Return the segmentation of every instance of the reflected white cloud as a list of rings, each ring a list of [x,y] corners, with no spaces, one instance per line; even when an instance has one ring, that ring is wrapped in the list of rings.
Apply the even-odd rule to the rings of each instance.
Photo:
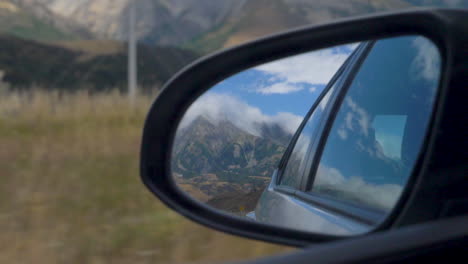
[[[416,49],[417,53],[415,58],[411,66],[412,75],[416,78],[423,79],[427,81],[433,81],[438,80],[440,73],[440,55],[438,50],[436,46],[429,40],[423,37],[416,37],[412,42],[413,47]]]
[[[348,134],[346,130],[342,127],[337,130],[338,135],[342,140],[346,140],[348,138]]]
[[[371,122],[377,117],[373,118],[365,109],[360,106],[350,97],[345,99],[345,105],[348,110],[345,115],[343,121],[336,131],[338,137],[342,140],[347,140],[351,136],[358,149],[367,153],[371,156],[383,160],[388,160],[388,158],[399,159],[401,158],[401,152],[402,136],[406,118],[402,116],[400,122],[393,122],[393,125],[399,127],[401,132],[397,135],[386,133],[386,127],[380,128]],[[381,119],[386,116],[381,116],[376,119]],[[377,132],[375,128],[379,128]]]
[[[403,189],[402,185],[394,184],[374,184],[366,182],[362,177],[358,176],[349,177],[349,178],[343,176],[341,172],[335,168],[331,168],[321,165],[318,168],[316,179],[313,186],[320,192],[328,189],[332,189],[339,192],[342,196],[348,200],[359,200],[364,203],[384,210],[391,210],[400,196]]]
[[[345,49],[350,53],[354,51],[359,45],[361,43],[354,43],[350,44],[341,46],[345,48],[343,49]]]
[[[192,123],[197,117],[202,116],[206,118],[215,124],[221,121],[227,120],[231,122],[236,126],[254,135],[261,136],[261,124],[278,124],[285,132],[293,134],[296,131],[302,120],[302,117],[286,112],[281,112],[274,115],[266,115],[258,108],[250,105],[236,97],[231,95],[215,93],[210,92],[201,97],[189,108],[179,126],[179,129],[183,129]]]
[[[304,89],[303,87],[298,85],[286,83],[283,83],[279,82],[281,83],[276,83],[272,85],[267,86],[258,88],[255,91],[258,93],[267,95],[268,94],[286,94],[300,91]]]
[[[317,87],[311,87],[308,89],[310,93],[313,93],[317,91]]]
[[[267,73],[276,75],[288,83],[327,84],[346,59],[357,46],[357,44],[353,44],[351,45],[342,46],[339,48],[331,48],[302,54],[262,65],[255,68],[256,69]]]
[[[345,139],[347,138],[347,131],[355,131],[357,128],[359,132],[365,136],[368,136],[369,132],[370,121],[370,117],[368,113],[356,103],[354,101],[351,97],[347,97],[345,101],[347,105],[351,111],[346,114],[344,125],[339,129],[339,134],[340,138]]]

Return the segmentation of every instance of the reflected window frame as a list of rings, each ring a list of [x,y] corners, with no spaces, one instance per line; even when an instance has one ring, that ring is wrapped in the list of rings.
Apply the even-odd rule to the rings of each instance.
[[[315,158],[312,162],[314,167],[310,168],[306,187],[305,190],[297,194],[304,200],[330,210],[368,224],[374,225],[381,224],[393,211],[393,209],[384,213],[369,207],[347,202],[330,196],[312,192],[312,189],[324,150],[339,111],[343,102],[346,97],[351,86],[378,40],[370,41],[366,53],[361,60],[358,66],[348,80],[347,84],[338,89],[340,99],[333,101],[333,116],[329,116],[327,120],[327,128],[321,136],[320,141],[320,146],[315,154]],[[433,112],[436,102],[436,98],[434,96],[427,119],[428,124],[433,117]],[[403,187],[407,186],[411,181],[415,164],[414,163]],[[393,208],[397,207],[407,191],[403,188],[402,192],[398,198]],[[429,131],[426,123],[426,127],[422,136],[421,144],[423,144],[425,136]],[[435,88],[435,95],[440,87],[440,75]],[[421,37],[409,35],[405,37]],[[420,153],[416,155],[416,161]],[[408,120],[406,116],[405,122]]]
[[[372,41],[364,42],[356,44],[358,45],[333,76],[320,95],[313,104],[295,133],[278,165],[278,175],[275,184],[279,191],[298,191],[305,192],[309,181],[311,169],[314,162],[315,152],[324,139],[320,136],[323,132],[328,121],[337,102],[338,97],[354,78],[355,73],[359,70],[362,62],[366,58],[372,44]],[[306,152],[306,156],[305,160],[306,164],[300,176],[300,182],[299,186],[292,187],[281,184],[283,180],[283,173],[287,166],[295,146],[306,125],[315,111],[327,94],[332,88],[333,90],[318,123],[318,127],[314,131],[314,135],[317,136],[309,145]]]

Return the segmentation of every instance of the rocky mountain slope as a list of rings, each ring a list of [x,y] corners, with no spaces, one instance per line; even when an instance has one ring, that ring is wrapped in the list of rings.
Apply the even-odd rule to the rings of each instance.
[[[217,0],[52,0],[0,0],[0,35],[9,35],[41,42],[26,43],[14,38],[1,39],[20,46],[14,47],[7,43],[2,43],[3,53],[14,52],[9,54],[2,54],[3,61],[0,61],[0,71],[4,72],[4,78],[15,86],[26,86],[33,83],[48,86],[67,86],[67,88],[85,83],[97,87],[121,85],[126,77],[124,41],[128,38],[128,27],[129,5],[133,3],[136,7],[137,19],[136,32],[142,45],[140,67],[140,78],[144,85],[158,85],[183,66],[197,57],[193,53],[170,47],[148,48],[144,45],[159,45],[184,47],[205,53],[224,47],[235,45],[264,35],[302,25],[322,23],[338,18],[381,11],[402,9],[423,4],[437,6],[468,6],[468,1],[444,0],[388,0],[384,1],[366,0]],[[56,47],[60,47],[56,53],[47,47]],[[88,52],[89,47],[100,52]],[[119,54],[113,53],[118,45]],[[67,72],[62,71],[67,63]]]
[[[293,134],[286,132],[277,124],[258,124],[261,129],[261,135],[255,135],[251,134],[241,127],[238,127],[228,120],[223,120],[216,122],[212,121],[200,114],[192,123],[178,131],[175,141],[172,159],[172,170],[174,178],[178,186],[193,197],[216,208],[233,213],[242,214],[252,210],[264,188],[269,184],[272,174],[283,154]]]
[[[215,174],[219,179],[241,183],[255,182],[256,177],[269,177],[280,159],[292,135],[285,132],[278,126],[272,125],[268,125],[268,130],[264,124],[265,133],[260,136],[255,136],[236,126],[228,120],[222,121],[216,124],[211,122],[202,116],[200,116],[187,127],[179,131],[175,143],[172,163],[173,172],[184,178],[190,178],[200,176],[206,174]]]
[[[413,6],[404,0],[373,1],[365,0],[349,0],[347,1],[337,0],[249,0],[245,4],[238,16],[229,16],[224,23],[212,31],[199,37],[189,44],[193,48],[206,51],[213,49],[230,47],[253,39],[280,31],[296,27],[312,24],[317,24],[324,23],[344,17],[361,15],[380,11],[401,9]]]
[[[131,4],[135,5],[137,17],[136,31],[139,40],[161,44],[172,44],[184,42],[211,29],[222,22],[227,16],[235,14],[245,1],[229,0],[222,0],[216,1],[204,0],[93,0],[14,0],[22,6],[36,6],[32,9],[44,9],[51,13],[41,17],[66,17],[69,21],[87,29],[98,37],[122,40],[128,39],[128,20]]]
[[[90,38],[92,34],[85,29],[65,18],[55,15],[44,6],[32,3],[24,4],[11,0],[0,0],[0,33],[17,36],[23,38],[44,41],[69,40],[80,38]]]
[[[128,21],[130,5],[135,4],[137,17],[136,32],[139,39],[150,44],[182,45],[207,52],[220,48],[235,45],[262,36],[294,27],[310,24],[323,23],[340,18],[384,11],[391,11],[420,6],[464,6],[468,5],[466,1],[447,0],[387,0],[383,1],[369,0],[218,0],[62,0],[0,0],[5,5],[14,5],[47,25],[74,36],[107,39],[126,40],[128,36]]]

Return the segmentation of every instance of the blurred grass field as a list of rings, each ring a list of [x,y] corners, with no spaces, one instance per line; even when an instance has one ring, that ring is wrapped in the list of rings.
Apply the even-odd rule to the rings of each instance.
[[[72,94],[39,91],[31,93],[0,93],[0,263],[216,263],[225,261],[246,259],[284,252],[292,249],[244,239],[213,231],[193,223],[171,211],[154,198],[145,188],[140,181],[138,173],[139,146],[144,118],[155,95],[138,97],[132,108],[126,96],[117,92],[91,95],[85,92]]]

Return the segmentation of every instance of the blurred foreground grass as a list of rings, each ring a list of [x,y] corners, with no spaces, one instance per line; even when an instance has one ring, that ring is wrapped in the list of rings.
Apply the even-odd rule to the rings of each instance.
[[[286,251],[290,249],[235,237],[210,230],[188,221],[165,207],[148,192],[140,181],[138,173],[139,143],[145,115],[154,96],[139,96],[134,107],[130,107],[126,96],[116,93],[89,95],[85,92],[73,94],[61,94],[53,92],[37,92],[25,94],[0,94],[0,263],[211,263],[252,258]]]

